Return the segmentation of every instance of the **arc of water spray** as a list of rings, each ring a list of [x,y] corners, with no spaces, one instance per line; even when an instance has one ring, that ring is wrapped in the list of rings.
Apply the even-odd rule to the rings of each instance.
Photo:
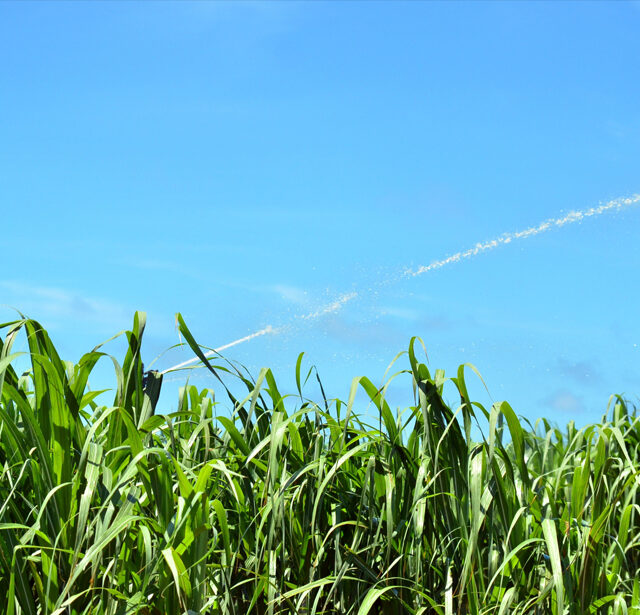
[[[640,194],[635,194],[629,197],[619,198],[589,209],[570,212],[562,217],[549,219],[539,224],[520,231],[506,233],[497,238],[485,242],[477,243],[474,247],[456,253],[444,259],[434,261],[415,270],[408,270],[400,277],[415,277],[460,261],[468,259],[501,246],[546,232],[554,228],[558,228],[615,210],[630,206],[640,202]],[[316,311],[297,317],[297,319],[308,321],[339,311],[344,305],[358,297],[358,293],[354,291],[343,295],[334,301]],[[227,349],[267,334],[278,334],[286,330],[288,326],[275,327],[268,325],[262,329],[208,352],[203,356],[208,357]],[[196,357],[165,370],[163,374],[188,366],[200,360]]]
[[[284,326],[276,328],[271,325],[267,326],[251,334],[209,351],[203,355],[207,358],[219,353],[224,350],[267,334],[279,334],[288,327]],[[298,318],[302,320],[312,320],[338,311],[343,305],[356,297],[357,293],[353,292],[346,294],[329,304],[318,310],[299,317]],[[181,369],[199,361],[199,357],[195,357],[162,371],[162,374]]]
[[[222,351],[232,347],[249,341],[255,338],[271,333],[276,333],[278,330],[268,324],[266,327],[249,335],[245,336],[234,341],[209,351],[203,355],[207,358],[221,352]],[[193,358],[166,369],[161,372],[163,374],[181,369],[201,360],[197,357]]]
[[[408,270],[404,275],[408,277],[414,277],[459,261],[471,258],[483,252],[488,251],[517,240],[523,239],[543,233],[552,229],[579,222],[587,218],[600,215],[611,210],[617,210],[638,203],[640,199],[640,194],[636,194],[629,197],[616,199],[599,206],[580,211],[573,211],[562,217],[549,219],[539,224],[517,232],[506,233],[495,239],[485,242],[476,244],[473,248],[454,254],[442,260],[434,261],[428,265],[419,267],[416,271]]]

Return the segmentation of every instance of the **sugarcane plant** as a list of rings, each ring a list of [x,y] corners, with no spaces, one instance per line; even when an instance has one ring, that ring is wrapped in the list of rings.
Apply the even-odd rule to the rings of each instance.
[[[100,345],[74,363],[62,360],[43,326],[27,317],[3,324],[0,352],[0,588],[8,615],[339,614],[438,615],[640,613],[640,421],[633,405],[614,395],[600,423],[578,428],[572,423],[562,430],[542,418],[531,426],[504,401],[487,408],[469,398],[466,377],[476,369],[461,365],[453,378],[419,360],[424,345],[415,337],[392,364],[407,363],[378,386],[366,377],[355,378],[346,402],[324,396],[315,402],[305,396],[305,384],[318,373],[297,358],[294,393],[281,394],[271,369],[262,369],[256,377],[220,356],[207,358],[180,315],[176,317],[185,342],[215,378],[217,394],[184,382],[175,412],[160,412],[161,373],[143,370],[144,313],[136,313],[121,364]],[[99,360],[113,363],[113,402],[104,404],[107,393],[90,388],[91,374]],[[393,410],[385,398],[390,382],[406,379],[410,407]],[[12,352],[17,338],[26,340],[26,353]]]

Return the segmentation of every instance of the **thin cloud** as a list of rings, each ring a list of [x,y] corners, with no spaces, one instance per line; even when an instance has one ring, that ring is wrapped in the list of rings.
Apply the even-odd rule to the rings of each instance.
[[[418,335],[423,331],[433,331],[448,330],[452,328],[453,324],[452,320],[440,314],[429,313],[429,310],[422,310],[397,306],[388,306],[380,309],[380,315],[388,318],[393,321],[400,321],[406,323],[410,323],[413,332]]]
[[[393,324],[377,318],[368,320],[347,318],[344,314],[337,312],[324,319],[320,324],[321,330],[329,337],[339,342],[348,344],[357,343],[362,350],[363,346],[369,348],[381,345],[395,345],[404,337],[399,329]]]
[[[421,317],[421,312],[417,309],[395,306],[388,306],[380,308],[380,313],[385,316],[389,316],[401,320],[414,322]]]
[[[129,323],[134,310],[112,301],[99,298],[89,297],[79,292],[56,287],[33,285],[12,281],[0,281],[0,289],[2,289],[2,304],[7,308],[15,308],[30,317],[40,320],[47,327],[57,326],[61,323],[73,322],[78,323],[89,323],[113,331]]]
[[[276,295],[286,302],[297,305],[307,305],[313,302],[312,294],[307,290],[301,287],[285,283],[263,284],[257,284],[245,282],[237,280],[229,280],[219,281],[216,283],[229,288],[239,289],[243,291],[257,294]]]
[[[156,271],[174,273],[203,280],[203,276],[196,273],[193,270],[171,261],[156,259],[114,259],[110,262],[120,265],[124,265],[148,271]]]
[[[310,299],[308,291],[296,286],[284,284],[277,284],[267,288],[269,290],[277,294],[285,301],[297,305],[306,305],[309,303]]]
[[[576,414],[581,414],[585,412],[585,407],[582,398],[578,396],[566,389],[560,389],[540,401],[546,407],[561,413]]]
[[[594,363],[587,361],[568,361],[564,359],[558,359],[558,372],[579,384],[587,384],[594,385],[603,381],[599,370]]]

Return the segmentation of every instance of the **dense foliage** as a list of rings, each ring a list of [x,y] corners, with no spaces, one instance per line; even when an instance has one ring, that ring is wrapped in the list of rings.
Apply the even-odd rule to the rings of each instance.
[[[178,411],[165,416],[155,411],[162,378],[155,372],[144,373],[140,352],[145,316],[136,313],[123,365],[114,360],[116,392],[113,406],[99,405],[87,382],[94,367],[104,355],[100,348],[88,353],[75,365],[61,360],[43,327],[28,319],[4,324],[0,353],[0,595],[8,614],[303,614],[336,613],[531,614],[640,613],[640,420],[623,399],[614,397],[603,423],[561,431],[544,421],[531,428],[504,401],[487,410],[468,398],[464,367],[451,379],[419,362],[413,339],[405,356],[415,404],[394,413],[385,400],[385,390],[363,377],[354,382],[349,402],[305,400],[301,355],[296,372],[299,395],[281,397],[270,369],[262,370],[255,381],[222,359],[209,363],[179,316],[181,334],[217,378],[234,411],[222,411],[211,392],[188,385],[181,390]],[[26,334],[30,369],[19,375],[12,346],[19,335]],[[476,418],[486,425],[486,440],[470,437]],[[450,407],[442,398],[445,382],[460,400]],[[356,390],[363,390],[371,401],[369,409],[358,408]],[[247,390],[245,400],[233,395],[239,384]]]

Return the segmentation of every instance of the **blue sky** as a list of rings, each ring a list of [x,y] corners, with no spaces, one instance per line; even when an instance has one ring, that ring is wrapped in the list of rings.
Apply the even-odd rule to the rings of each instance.
[[[0,275],[0,315],[11,319],[11,305],[44,322],[65,357],[73,359],[128,325],[136,308],[149,313],[146,353],[149,360],[178,341],[173,314],[181,311],[200,343],[217,347],[267,326],[295,326],[229,349],[226,355],[256,371],[270,365],[287,389],[299,351],[317,366],[330,396],[347,397],[352,377],[364,374],[379,383],[388,364],[414,334],[424,339],[432,368],[444,367],[451,376],[463,361],[477,365],[491,393],[472,385],[483,402],[506,399],[526,417],[546,416],[559,422],[598,420],[612,392],[635,399],[639,389],[640,334],[637,323],[640,205],[561,228],[409,280],[401,273],[514,230],[640,191],[640,56],[637,51],[640,3],[382,3],[168,3],[0,3],[0,183],[3,265]],[[355,290],[359,297],[331,315],[306,321],[300,318]],[[156,364],[163,368],[191,357],[188,351],[172,350]],[[193,373],[192,382],[202,387],[214,384],[203,371]],[[166,410],[174,408],[173,383],[167,383]],[[391,385],[390,396],[403,404],[402,386]]]

